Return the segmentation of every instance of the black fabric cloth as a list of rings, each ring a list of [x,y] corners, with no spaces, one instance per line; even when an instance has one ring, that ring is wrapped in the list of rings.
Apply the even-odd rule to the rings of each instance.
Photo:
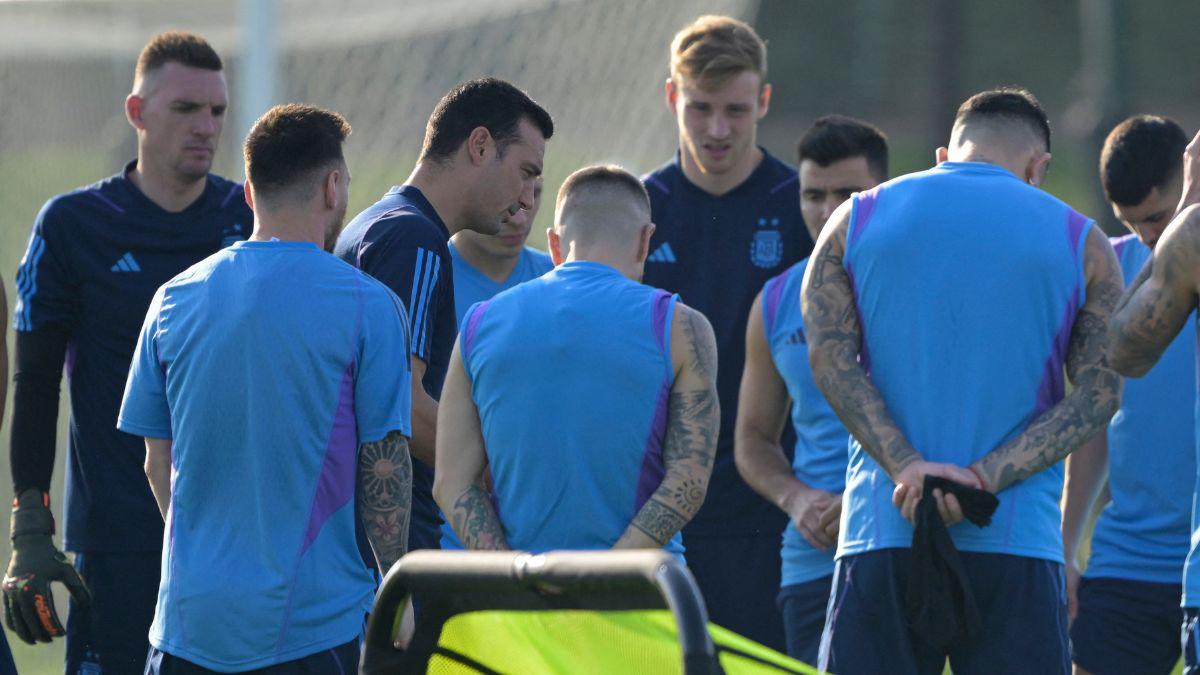
[[[953,494],[959,503],[966,519],[978,527],[986,527],[999,504],[996,495],[936,476],[925,476],[922,498],[917,507],[912,545],[911,566],[906,595],[906,615],[909,626],[913,633],[935,646],[948,650],[953,647],[972,642],[981,632],[982,619],[961,557],[939,512],[933,490],[939,489],[945,494]]]
[[[51,325],[35,331],[15,333],[14,411],[12,419],[10,460],[15,495],[31,487],[43,492],[49,492],[55,459],[57,423],[62,375],[69,337],[65,330]]]

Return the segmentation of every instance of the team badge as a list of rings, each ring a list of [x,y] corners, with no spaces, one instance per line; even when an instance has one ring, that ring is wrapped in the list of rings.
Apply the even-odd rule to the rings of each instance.
[[[777,230],[760,230],[755,232],[751,245],[750,256],[751,261],[756,267],[768,269],[776,267],[781,263],[783,255],[783,245],[781,233]]]

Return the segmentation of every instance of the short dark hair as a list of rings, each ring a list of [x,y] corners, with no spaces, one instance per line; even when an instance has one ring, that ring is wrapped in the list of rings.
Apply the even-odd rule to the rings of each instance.
[[[524,92],[513,85],[497,78],[485,77],[460,84],[442,98],[429,118],[420,158],[438,161],[451,157],[464,143],[475,128],[485,127],[496,141],[499,152],[503,153],[504,149],[519,138],[518,126],[522,119],[528,119],[541,133],[546,140],[552,137],[554,128],[551,116]]]
[[[187,32],[172,31],[158,34],[143,48],[138,57],[135,69],[135,82],[171,62],[176,62],[188,67],[219,72],[224,68],[220,57],[204,38],[198,34]]]
[[[1100,158],[1100,171],[1102,184],[1107,200],[1125,206],[1134,206],[1144,201],[1153,188],[1165,186],[1180,174],[1182,169],[1182,155],[1188,142],[1187,134],[1179,124],[1169,118],[1151,115],[1139,115],[1127,119],[1116,126],[1106,138]]]
[[[1029,91],[1021,87],[1008,86],[978,93],[970,97],[958,108],[954,122],[956,126],[981,117],[1001,117],[1027,124],[1031,129],[1041,137],[1048,153],[1051,146],[1051,131],[1048,118],[1038,99]]]
[[[872,124],[842,115],[827,115],[817,119],[801,138],[797,146],[798,163],[808,159],[823,167],[844,159],[860,156],[864,157],[873,176],[880,181],[886,180],[888,175],[889,154],[886,135]]]
[[[304,181],[312,181],[314,173],[343,160],[342,143],[352,130],[349,123],[338,113],[308,105],[293,103],[273,107],[257,120],[244,142],[244,154],[247,177],[256,195],[270,199],[290,190],[305,189],[305,194],[310,194]]]
[[[574,192],[585,187],[615,188],[626,192],[649,212],[651,207],[649,195],[643,183],[635,176],[620,166],[609,164],[588,166],[573,173],[564,181],[559,190],[556,203],[559,205]]]

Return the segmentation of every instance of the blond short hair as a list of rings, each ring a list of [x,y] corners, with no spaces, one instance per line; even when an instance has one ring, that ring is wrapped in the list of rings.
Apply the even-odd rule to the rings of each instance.
[[[671,76],[678,87],[683,79],[706,89],[719,87],[731,78],[745,71],[757,72],[765,84],[767,71],[766,45],[750,25],[742,21],[726,16],[706,15],[698,18],[678,32],[672,40],[670,66]]]

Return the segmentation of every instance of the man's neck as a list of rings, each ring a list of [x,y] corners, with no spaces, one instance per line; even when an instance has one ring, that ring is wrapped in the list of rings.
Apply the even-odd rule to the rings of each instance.
[[[740,164],[723,173],[717,174],[703,172],[698,164],[688,152],[680,150],[680,162],[683,173],[688,180],[704,191],[714,196],[721,196],[735,189],[746,181],[760,164],[764,157],[763,151],[755,145],[752,150]]]
[[[184,210],[198,199],[203,194],[207,182],[205,176],[193,181],[183,182],[169,176],[167,171],[156,171],[149,168],[145,159],[139,157],[137,164],[127,175],[131,182],[151,201],[168,212],[177,213]]]
[[[324,245],[322,230],[321,226],[315,223],[305,222],[299,217],[290,217],[287,211],[273,214],[265,219],[256,213],[253,232],[249,240],[256,241],[267,241],[276,240],[288,242],[299,242],[312,243],[319,247]]]
[[[462,206],[462,191],[449,174],[450,169],[422,162],[417,164],[406,183],[415,187],[425,196],[446,227],[451,236],[464,229],[461,222]]]
[[[501,284],[511,276],[520,259],[520,251],[516,255],[506,256],[497,256],[485,250],[474,241],[474,237],[459,235],[453,238],[453,243],[458,254],[473,268],[497,284]]]

